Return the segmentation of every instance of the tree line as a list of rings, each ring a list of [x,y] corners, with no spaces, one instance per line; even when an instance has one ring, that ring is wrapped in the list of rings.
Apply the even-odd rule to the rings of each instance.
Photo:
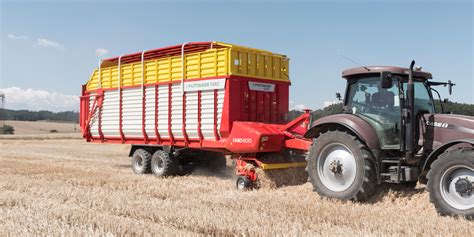
[[[0,120],[36,121],[41,120],[57,121],[78,122],[79,117],[79,113],[74,111],[56,112],[46,111],[44,110],[40,111],[18,110],[4,109],[0,109]],[[444,111],[448,113],[458,114],[465,115],[474,116],[474,104],[469,104],[453,102],[446,102],[448,103],[443,103]],[[319,109],[312,111],[312,115],[314,119],[323,117],[334,114],[338,114],[343,113],[343,108],[342,103],[337,103],[339,104],[334,104],[321,109]],[[295,110],[291,110],[288,114],[288,119],[292,120],[302,114],[304,112]],[[439,100],[435,100],[435,105],[437,113],[441,113],[441,103]]]
[[[79,113],[74,111],[56,112],[46,111],[44,110],[40,111],[18,110],[4,109],[0,109],[0,120],[7,120],[30,121],[37,121],[41,120],[54,121],[79,122]]]
[[[457,114],[463,115],[474,116],[474,104],[459,103],[455,102],[440,102],[439,100],[435,100],[435,109],[437,113],[441,113],[441,103],[443,104],[444,109],[444,113],[448,113]],[[312,115],[313,119],[316,119],[330,115],[343,113],[343,107],[342,103],[337,103],[324,108],[312,111]],[[288,118],[290,120],[294,119],[303,113],[302,111],[290,110]]]

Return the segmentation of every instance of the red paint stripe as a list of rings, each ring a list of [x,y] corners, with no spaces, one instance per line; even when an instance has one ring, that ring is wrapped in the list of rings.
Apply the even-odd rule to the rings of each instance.
[[[168,89],[168,133],[171,143],[175,142],[174,141],[174,137],[172,133],[172,84],[169,84]]]
[[[175,140],[172,142],[168,139],[164,138],[159,145],[162,146],[168,145],[171,146],[180,147],[201,148],[200,141],[197,139],[190,139],[189,144],[185,144],[184,140]],[[217,150],[222,152],[229,153],[225,148],[225,140],[214,141],[210,140],[204,140],[202,144],[202,148],[206,150]],[[126,141],[123,142],[126,144],[140,144],[144,141],[142,137],[127,137]],[[108,143],[122,143],[121,139],[120,137],[112,136],[111,137],[105,136],[104,140]],[[101,142],[99,136],[90,137],[92,142]]]
[[[95,98],[96,101],[97,99],[96,108],[97,109],[98,109],[98,129],[99,137],[100,135],[102,142],[104,139],[104,135],[102,131],[102,107],[104,96],[104,95],[103,91],[99,90]]]
[[[102,107],[101,107],[99,108],[98,109],[98,132],[100,137],[103,142],[104,139],[104,135],[102,131]]]
[[[123,95],[122,89],[120,89],[119,92],[119,129],[120,137],[123,144],[125,141],[125,137],[123,131],[123,98],[122,93]]]
[[[201,146],[204,139],[201,128],[202,124],[202,114],[201,116],[202,110],[201,112],[202,108],[201,102],[202,96],[201,91],[198,91],[198,129],[197,127],[199,139]]]
[[[158,145],[161,141],[161,138],[159,133],[158,130],[158,123],[159,119],[158,114],[159,102],[158,91],[158,85],[155,85],[155,111],[154,126],[154,130],[157,144],[158,142]]]
[[[217,119],[218,113],[218,91],[216,88],[214,91],[214,135],[217,142],[220,138],[219,137],[217,126],[217,122],[218,118]]]
[[[142,103],[142,132],[144,139],[145,143],[147,144],[149,142],[147,133],[146,132],[146,88],[147,87],[143,86]]]
[[[182,131],[185,142],[186,144],[190,143],[188,141],[188,138],[186,130],[186,92],[183,92],[182,99]]]
[[[84,138],[85,137],[86,137],[88,142],[92,137],[90,129],[90,122],[92,119],[92,117],[96,109],[96,106],[97,100],[94,100],[91,110],[89,112],[89,106],[87,106],[88,116],[88,118],[85,124]]]

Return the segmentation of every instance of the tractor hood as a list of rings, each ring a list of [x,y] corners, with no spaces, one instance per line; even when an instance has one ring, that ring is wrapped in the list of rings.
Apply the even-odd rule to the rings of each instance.
[[[474,117],[470,116],[451,114],[425,114],[422,120],[423,126],[421,126],[422,131],[420,131],[421,137],[426,139],[427,143],[430,147],[425,147],[429,149],[434,149],[445,143],[453,140],[470,138],[474,140]]]

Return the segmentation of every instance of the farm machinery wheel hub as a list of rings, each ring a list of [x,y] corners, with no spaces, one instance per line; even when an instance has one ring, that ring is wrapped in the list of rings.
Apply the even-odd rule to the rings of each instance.
[[[463,197],[467,198],[471,197],[472,193],[473,183],[466,177],[464,178],[460,178],[456,181],[455,186],[456,192]]]
[[[345,190],[349,188],[355,180],[356,172],[356,161],[354,156],[348,147],[340,143],[330,143],[325,146],[322,150],[319,156],[317,163],[318,174],[323,184],[331,190],[337,192]]]
[[[340,160],[335,160],[330,164],[329,168],[333,174],[337,175],[338,174],[342,174],[342,166],[343,166],[340,162]]]
[[[462,165],[458,165],[450,168],[444,172],[440,180],[441,192],[443,199],[451,206],[459,210],[468,210],[474,207],[474,197],[472,193],[474,178],[474,171],[469,167]]]

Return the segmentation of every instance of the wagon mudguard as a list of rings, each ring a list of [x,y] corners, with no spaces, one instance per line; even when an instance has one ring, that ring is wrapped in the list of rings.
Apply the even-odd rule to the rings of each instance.
[[[337,114],[328,116],[315,120],[311,125],[311,127],[304,135],[305,138],[314,138],[318,136],[325,128],[335,126],[342,126],[353,132],[355,134],[371,149],[376,149],[380,147],[379,139],[371,125],[362,119],[354,115],[350,114]]]
[[[437,157],[451,147],[460,144],[469,144],[472,146],[474,146],[474,139],[471,139],[467,138],[469,139],[464,139],[454,140],[446,143],[440,146],[430,153],[430,154],[426,159],[423,165],[423,167],[422,172],[426,172],[430,166],[433,161],[437,159]]]

